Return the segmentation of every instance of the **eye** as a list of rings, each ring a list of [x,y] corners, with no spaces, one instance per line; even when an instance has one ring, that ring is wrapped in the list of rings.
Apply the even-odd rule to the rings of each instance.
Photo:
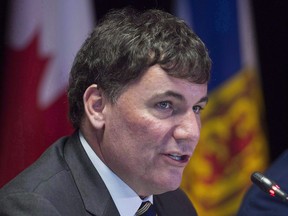
[[[157,103],[156,107],[164,110],[171,109],[172,109],[172,103],[168,101],[164,101]]]
[[[160,119],[163,119],[171,117],[175,112],[176,110],[174,104],[170,101],[159,101],[161,102],[156,102],[154,106],[153,111],[154,116],[155,116]]]
[[[193,106],[193,109],[194,113],[199,114],[200,114],[200,113],[203,109],[204,108],[198,105],[197,106]]]

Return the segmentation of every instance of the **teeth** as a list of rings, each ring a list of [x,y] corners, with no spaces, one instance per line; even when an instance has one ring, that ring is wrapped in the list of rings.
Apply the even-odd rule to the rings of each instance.
[[[173,154],[168,155],[175,160],[179,161],[182,160],[182,156],[177,155]]]

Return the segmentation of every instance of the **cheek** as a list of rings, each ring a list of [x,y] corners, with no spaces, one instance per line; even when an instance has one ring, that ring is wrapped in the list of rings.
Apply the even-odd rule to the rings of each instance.
[[[154,142],[161,137],[161,134],[165,133],[164,128],[159,121],[148,117],[143,116],[136,118],[132,118],[126,119],[125,123],[130,134],[132,137],[136,137],[138,139],[145,140],[149,140]]]
[[[150,158],[153,154],[150,153],[153,152],[154,154],[154,149],[156,145],[157,140],[155,140],[157,136],[154,135],[151,131],[149,125],[134,123],[129,123],[126,128],[128,133],[125,133],[125,140],[127,142],[122,144],[125,146],[127,152],[129,152],[129,156],[137,161],[148,157]]]
[[[159,130],[162,128],[154,121],[150,119],[144,117],[132,118],[125,116],[125,118],[122,117],[112,123],[110,121],[109,128],[110,130],[108,137],[106,137],[105,148],[105,155],[113,155],[109,160],[112,166],[113,167],[117,167],[120,163],[126,163],[125,166],[122,164],[123,167],[114,168],[116,170],[120,170],[124,169],[125,172],[129,172],[135,168],[133,167],[140,163],[143,164],[143,161],[150,161],[154,158],[155,154],[160,151],[163,141],[161,134],[164,134],[164,132]],[[110,133],[112,130],[113,128],[113,133]]]
[[[132,136],[137,134],[137,135],[142,137],[145,134],[149,134],[151,129],[152,122],[149,121],[143,117],[137,117],[139,118],[125,119],[125,124],[127,128],[130,132]]]
[[[130,105],[128,110],[127,106],[123,107],[119,106],[115,109],[110,111],[109,119],[107,119],[107,131],[109,131],[109,143],[117,143],[119,149],[119,145],[127,151],[132,152],[139,152],[137,151],[147,152],[159,145],[163,142],[163,137],[167,134],[166,130],[168,125],[161,120],[157,119],[150,114],[146,109],[142,108],[137,108],[131,105]]]
[[[124,125],[121,127],[126,129],[126,131],[123,138],[125,138],[126,143],[122,145],[127,145],[124,147],[131,148],[127,151],[133,151],[137,157],[142,157],[146,158],[148,157],[151,159],[158,152],[163,148],[163,144],[166,140],[167,132],[164,127],[159,120],[143,116],[136,118],[126,118],[124,121],[123,119]],[[141,155],[138,153],[141,152]]]
[[[149,139],[153,140],[154,135],[155,131],[155,124],[150,120],[142,116],[137,115],[130,112],[131,113],[127,112],[120,115],[116,115],[108,122],[106,126],[107,126],[106,130],[109,131],[109,143],[118,143],[121,147],[126,149],[126,151],[132,151],[133,147],[141,148],[145,142],[146,145]]]

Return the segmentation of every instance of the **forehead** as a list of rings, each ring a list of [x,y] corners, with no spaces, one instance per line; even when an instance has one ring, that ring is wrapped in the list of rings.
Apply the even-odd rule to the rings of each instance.
[[[159,96],[165,97],[165,96],[169,97],[174,97],[183,100],[189,100],[187,101],[201,99],[202,97],[206,97],[207,93],[207,84],[197,84],[184,79],[176,78],[169,75],[158,65],[154,65],[147,70],[138,80],[129,85],[125,91],[123,92],[123,96],[127,95],[137,97],[152,97]]]

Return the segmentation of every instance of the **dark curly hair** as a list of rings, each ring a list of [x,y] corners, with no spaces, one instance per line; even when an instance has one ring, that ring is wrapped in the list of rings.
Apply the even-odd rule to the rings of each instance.
[[[154,9],[141,12],[131,8],[125,8],[123,9],[110,11],[96,27],[80,49],[76,57],[70,74],[68,91],[69,107],[69,116],[74,128],[79,128],[84,113],[83,96],[86,89],[92,84],[96,84],[100,88],[111,103],[115,103],[120,94],[127,85],[138,78],[150,67],[157,64],[171,76],[188,80],[197,83],[207,83],[210,77],[211,60],[204,44],[196,34],[186,25],[184,21],[166,12]]]

